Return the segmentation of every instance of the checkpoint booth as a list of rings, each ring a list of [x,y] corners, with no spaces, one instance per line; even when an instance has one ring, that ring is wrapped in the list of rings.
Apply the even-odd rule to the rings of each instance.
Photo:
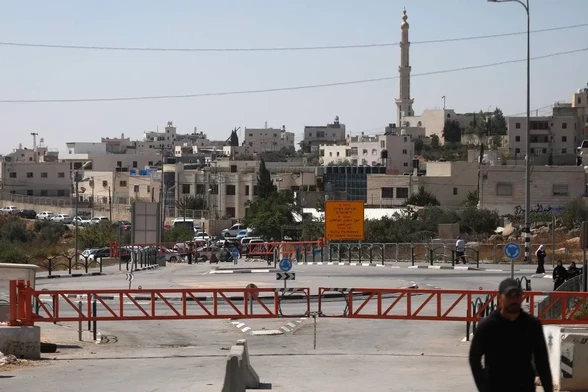
[[[9,322],[9,305],[10,301],[9,296],[9,281],[18,280],[29,282],[30,287],[35,288],[36,272],[39,267],[35,265],[2,263],[0,266],[0,322]]]

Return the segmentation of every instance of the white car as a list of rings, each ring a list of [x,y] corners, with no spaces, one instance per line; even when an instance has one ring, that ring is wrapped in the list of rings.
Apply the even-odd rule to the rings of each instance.
[[[53,217],[52,218],[53,223],[54,222],[66,224],[71,224],[72,222],[72,218],[67,214],[58,214]]]
[[[0,209],[0,213],[5,214],[16,214],[18,211],[17,207],[13,206],[5,206],[7,207],[3,207]]]
[[[193,241],[198,241],[202,240],[206,241],[210,240],[210,237],[208,233],[204,232],[199,232],[197,233],[196,233],[193,239]]]
[[[90,220],[91,224],[97,224],[101,222],[107,222],[109,221],[108,217],[104,216],[97,216],[99,217],[94,217]]]
[[[38,213],[36,217],[36,219],[41,220],[52,220],[52,219],[55,215],[53,212],[49,211],[43,211],[39,213]]]
[[[91,220],[83,217],[84,216],[74,216],[71,223],[75,224],[77,221],[77,225],[83,227],[88,226],[91,224]]]
[[[246,230],[247,228],[246,226],[240,223],[237,223],[229,228],[225,229],[220,234],[224,237],[236,237],[239,233],[242,230]]]

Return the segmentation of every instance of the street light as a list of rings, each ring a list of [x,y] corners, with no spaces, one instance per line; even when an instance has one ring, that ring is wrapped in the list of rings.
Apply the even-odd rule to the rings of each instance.
[[[525,9],[527,16],[527,100],[526,123],[526,131],[525,146],[526,150],[525,171],[525,228],[524,232],[525,244],[525,262],[530,263],[530,213],[530,154],[530,100],[530,21],[529,0],[521,1],[523,0],[488,0],[488,2],[498,3],[515,2],[521,4]]]

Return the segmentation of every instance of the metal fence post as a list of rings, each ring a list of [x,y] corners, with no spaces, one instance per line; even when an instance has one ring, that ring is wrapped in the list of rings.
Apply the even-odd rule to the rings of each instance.
[[[454,251],[452,248],[451,253],[452,266],[455,266],[455,249]]]
[[[92,306],[92,311],[94,320],[93,321],[93,340],[96,341],[97,339],[97,322],[96,318],[97,314],[97,304],[95,296],[93,299]]]
[[[415,264],[414,246],[411,242],[411,261],[413,267]]]
[[[78,323],[78,337],[79,341],[83,341],[83,336],[82,338],[83,330],[82,324],[82,320],[81,317]],[[78,310],[80,315],[83,314],[82,307],[82,301],[78,301]]]

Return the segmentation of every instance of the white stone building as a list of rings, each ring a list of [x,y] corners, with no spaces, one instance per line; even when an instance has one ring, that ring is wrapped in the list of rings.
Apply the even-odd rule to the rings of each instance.
[[[49,197],[66,197],[70,196],[72,185],[72,178],[69,164],[56,162],[0,162],[0,179],[1,189],[3,192],[30,196]]]
[[[284,148],[291,149],[295,149],[295,134],[286,130],[284,125],[281,129],[267,128],[245,128],[244,133],[244,140],[242,145],[248,147],[252,154],[267,152],[276,152],[281,150]]]

